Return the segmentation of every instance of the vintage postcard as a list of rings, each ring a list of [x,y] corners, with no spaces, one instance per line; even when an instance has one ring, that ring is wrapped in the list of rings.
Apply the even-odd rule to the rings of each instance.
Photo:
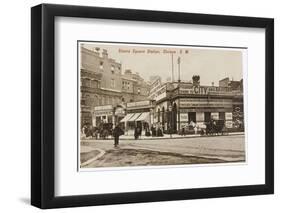
[[[193,164],[211,164],[241,162],[245,162],[246,158],[244,101],[243,84],[243,65],[244,61],[243,54],[248,50],[244,48],[212,47],[150,44],[108,43],[79,41],[78,45],[79,107],[78,111],[79,123],[78,127],[79,135],[79,168],[85,168],[180,165]]]

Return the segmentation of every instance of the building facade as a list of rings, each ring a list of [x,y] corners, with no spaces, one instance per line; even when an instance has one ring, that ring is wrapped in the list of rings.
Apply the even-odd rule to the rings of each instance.
[[[171,130],[174,132],[178,132],[192,122],[196,124],[199,127],[212,119],[217,120],[224,120],[227,128],[233,128],[233,124],[238,120],[242,128],[244,123],[243,106],[244,108],[243,99],[243,91],[240,89],[234,89],[230,87],[210,86],[201,86],[198,80],[191,83],[185,82],[179,82],[171,84],[167,83],[166,86],[166,90],[159,94],[160,98],[156,99],[154,120],[161,123],[164,130]]]
[[[101,50],[98,48],[90,49],[81,44],[80,51],[80,111],[81,125],[86,124],[97,126],[101,121],[114,122],[118,121],[119,117],[117,116],[118,120],[111,119],[108,113],[111,110],[114,114],[115,109],[119,109],[124,103],[144,100],[148,98],[149,86],[138,73],[134,73],[130,70],[127,70],[122,74],[122,64],[109,57],[107,50]]]
[[[80,111],[81,125],[88,124],[95,127],[103,123],[110,123],[114,126],[120,123],[124,124],[126,130],[132,129],[134,125],[138,124],[147,126],[151,126],[156,124],[161,126],[164,132],[169,130],[176,133],[191,122],[195,123],[199,126],[213,119],[217,119],[224,120],[227,127],[231,128],[237,126],[244,127],[243,81],[234,81],[226,78],[219,81],[219,86],[208,86],[200,85],[200,76],[193,76],[192,81],[167,82],[163,83],[160,76],[153,76],[148,83],[137,73],[134,73],[128,69],[122,72],[122,64],[109,57],[107,50],[100,50],[99,48],[91,49],[81,46],[80,53],[81,60],[80,69]]]

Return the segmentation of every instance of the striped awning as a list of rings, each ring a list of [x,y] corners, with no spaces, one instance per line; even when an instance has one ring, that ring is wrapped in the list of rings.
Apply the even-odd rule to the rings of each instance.
[[[127,121],[131,122],[135,121],[141,114],[142,113],[136,113]]]
[[[149,112],[145,112],[141,114],[136,120],[137,121],[144,121],[149,122]]]
[[[135,113],[130,113],[126,115],[120,122],[127,122],[134,114]]]

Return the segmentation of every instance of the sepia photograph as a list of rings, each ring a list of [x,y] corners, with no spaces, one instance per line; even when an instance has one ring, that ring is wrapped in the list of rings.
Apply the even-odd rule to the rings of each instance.
[[[243,81],[246,72],[247,48],[239,47],[216,47],[189,45],[163,44],[148,44],[83,41],[77,41],[78,59],[77,63],[78,67],[78,131],[78,168],[82,169],[135,167],[213,164],[246,163],[246,150],[244,100],[245,99]]]

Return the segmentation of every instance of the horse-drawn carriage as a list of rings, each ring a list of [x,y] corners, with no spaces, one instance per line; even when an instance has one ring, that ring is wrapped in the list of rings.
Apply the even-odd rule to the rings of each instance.
[[[211,120],[210,122],[206,122],[205,125],[206,125],[205,134],[208,135],[217,135],[222,134],[220,135],[227,134],[227,128],[225,126],[225,121],[220,119],[217,120]],[[205,133],[203,132],[202,132],[203,134]]]
[[[107,137],[111,135],[112,137],[113,129],[113,124],[111,123],[102,123],[99,128],[99,137],[102,139],[104,139],[109,138]]]
[[[112,133],[113,124],[111,123],[101,123],[98,127],[94,127],[90,125],[85,125],[82,130],[82,131],[86,137],[86,138],[88,137],[105,139],[109,137]]]

